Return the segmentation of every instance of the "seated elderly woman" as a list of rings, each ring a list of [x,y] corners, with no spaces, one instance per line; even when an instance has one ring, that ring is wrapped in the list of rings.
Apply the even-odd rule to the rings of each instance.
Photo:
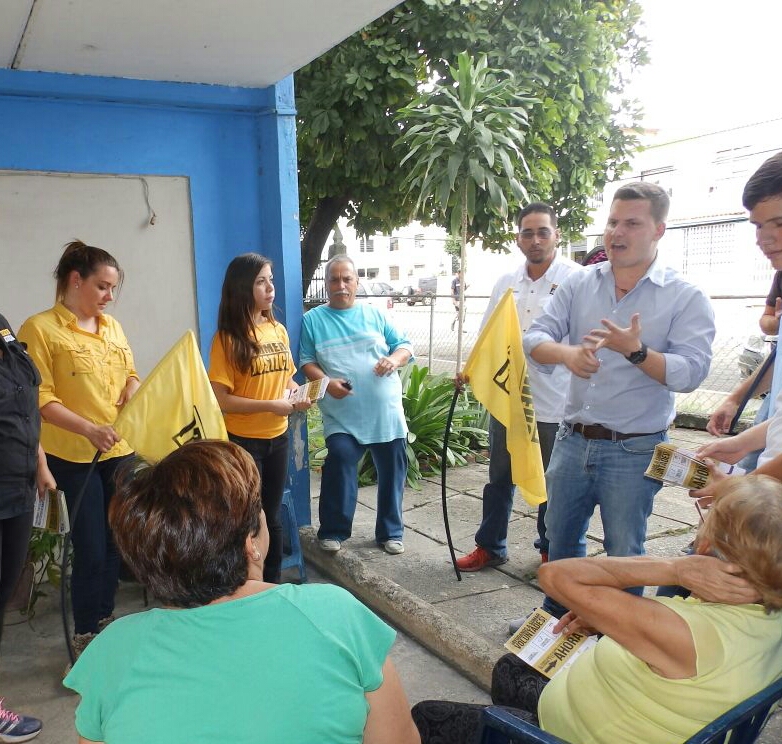
[[[494,703],[527,710],[520,716],[573,744],[603,744],[642,741],[646,744],[678,744],[739,702],[782,676],[782,505],[782,483],[763,475],[725,480],[719,487],[714,503],[698,534],[696,555],[677,558],[581,558],[555,561],[539,568],[539,582],[547,594],[571,609],[554,629],[569,632],[585,628],[605,634],[598,642],[547,683],[513,654],[502,657],[495,668],[492,691]],[[425,700],[412,710],[425,744],[472,742],[482,707]],[[724,574],[737,599],[746,594],[745,605],[708,602],[709,591],[700,590],[700,598],[641,598],[622,590],[633,586],[669,584],[691,585],[692,571],[718,576]]]
[[[410,715],[407,700],[388,654],[396,633],[344,590],[330,585],[275,585],[263,582],[263,564],[268,546],[268,533],[260,503],[259,473],[251,457],[240,447],[229,442],[201,441],[187,444],[154,466],[139,469],[121,479],[108,516],[120,552],[141,582],[154,592],[164,606],[117,620],[103,631],[83,653],[63,683],[83,696],[75,714],[80,743],[151,744],[238,742],[418,744],[419,737]]]

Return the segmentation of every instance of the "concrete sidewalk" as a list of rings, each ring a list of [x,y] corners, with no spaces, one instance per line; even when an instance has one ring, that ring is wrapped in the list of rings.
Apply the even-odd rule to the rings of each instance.
[[[463,575],[461,583],[456,579],[445,540],[439,479],[428,479],[419,491],[405,491],[405,554],[388,556],[374,544],[375,487],[361,489],[352,537],[338,554],[326,554],[318,547],[313,526],[301,530],[310,581],[329,580],[350,590],[401,631],[392,653],[411,703],[427,697],[486,703],[491,669],[496,659],[504,652],[508,620],[521,616],[541,603],[542,596],[534,580],[540,557],[531,545],[536,535],[535,512],[518,499],[509,529],[510,561],[500,567]],[[60,681],[66,660],[57,593],[53,591],[39,602],[38,614],[33,621],[7,625],[4,633],[0,674],[0,697],[6,697],[10,708],[42,718],[45,728],[36,743],[59,744],[77,740],[72,718],[79,698],[63,688]],[[488,464],[477,464],[447,472],[447,496],[451,528],[458,555],[474,549],[473,535],[480,521],[482,489],[488,478]],[[647,553],[674,556],[692,539],[699,517],[683,489],[665,488],[658,494],[648,530]],[[143,611],[142,591],[136,584],[120,584],[117,615]],[[708,437],[703,432],[682,429],[671,432],[673,442],[694,448]],[[591,521],[588,539],[590,555],[602,552],[602,529],[598,515]],[[775,715],[759,741],[764,744],[782,741],[782,715]],[[312,473],[313,516],[317,519],[318,474]],[[6,623],[20,619],[10,612]]]
[[[408,488],[404,496],[405,554],[390,557],[377,547],[374,540],[375,508],[375,487],[361,488],[352,536],[335,555],[323,552],[318,546],[314,527],[302,529],[302,543],[307,560],[333,581],[349,589],[363,601],[485,690],[489,689],[492,666],[505,651],[502,644],[508,639],[508,622],[539,606],[543,598],[535,579],[540,557],[533,547],[536,531],[536,512],[517,497],[509,529],[509,561],[504,565],[474,573],[462,573],[462,581],[457,581],[446,542],[441,499],[441,480],[427,478],[419,492]],[[649,555],[678,556],[694,537],[700,517],[684,489],[665,486],[658,494],[648,525],[646,550]],[[474,549],[474,534],[481,520],[482,488],[488,480],[488,464],[477,464],[447,471],[446,492],[451,533],[458,556]],[[673,444],[693,449],[712,438],[703,431],[678,429],[669,432]],[[600,516],[595,514],[588,529],[588,555],[603,553]],[[782,715],[775,713],[758,742],[765,744],[782,741]],[[313,520],[317,519],[318,482],[313,472]]]

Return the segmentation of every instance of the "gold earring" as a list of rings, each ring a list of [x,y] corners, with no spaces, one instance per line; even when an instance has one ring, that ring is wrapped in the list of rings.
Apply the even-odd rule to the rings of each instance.
[[[258,561],[260,561],[261,557],[261,556],[260,552],[255,551],[257,552],[253,555],[253,560]]]

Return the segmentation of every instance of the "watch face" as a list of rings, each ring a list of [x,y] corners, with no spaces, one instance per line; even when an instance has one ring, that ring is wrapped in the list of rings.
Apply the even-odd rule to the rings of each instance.
[[[636,351],[632,353],[626,357],[632,364],[640,364],[646,359],[647,355],[647,346],[643,343],[641,349]]]

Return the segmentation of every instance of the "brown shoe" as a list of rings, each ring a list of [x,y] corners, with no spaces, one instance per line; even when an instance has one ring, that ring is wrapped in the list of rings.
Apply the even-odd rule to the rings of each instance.
[[[112,614],[108,616],[99,620],[98,623],[98,633],[102,632],[107,626],[113,622],[117,618]]]
[[[74,654],[74,660],[77,660],[89,644],[98,635],[95,633],[87,633],[81,634],[75,633],[72,639],[71,643]],[[68,662],[63,674],[63,679],[72,670],[72,664]]]

